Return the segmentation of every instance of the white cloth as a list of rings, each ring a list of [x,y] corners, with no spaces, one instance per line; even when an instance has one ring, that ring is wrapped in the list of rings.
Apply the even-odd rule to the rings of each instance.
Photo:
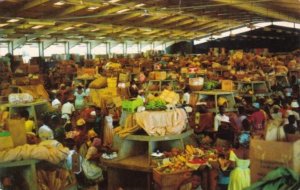
[[[67,103],[63,104],[62,109],[61,108],[62,115],[66,114],[71,115],[75,110],[75,108],[73,104],[69,102],[65,102]]]
[[[190,103],[190,94],[186,92],[186,93],[183,94],[182,103],[186,102],[184,103],[188,104]]]
[[[52,108],[57,109],[59,109],[60,105],[61,107],[61,102],[56,98],[52,101],[51,105],[52,103]]]
[[[136,113],[134,115],[134,120],[138,126],[144,129],[148,135],[153,136],[157,136],[172,135],[179,134],[186,129],[187,115],[184,109],[179,109],[177,108],[171,111],[147,111]]]
[[[41,126],[38,131],[38,135],[42,141],[47,140],[49,140],[54,139],[54,135],[52,129],[48,126],[44,124],[44,125]]]
[[[218,131],[219,125],[220,127],[221,122],[229,122],[229,117],[227,115],[223,114],[224,115],[217,114],[214,119],[214,131]]]

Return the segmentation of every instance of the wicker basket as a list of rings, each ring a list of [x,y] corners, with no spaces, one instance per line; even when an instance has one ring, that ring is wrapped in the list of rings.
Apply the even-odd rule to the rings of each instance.
[[[201,91],[203,89],[203,85],[189,85],[191,91]]]

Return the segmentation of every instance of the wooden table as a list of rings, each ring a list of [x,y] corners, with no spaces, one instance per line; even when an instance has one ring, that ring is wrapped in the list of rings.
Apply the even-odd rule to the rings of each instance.
[[[36,168],[36,164],[40,161],[38,160],[23,160],[19,161],[15,161],[11,162],[0,163],[0,173],[7,173],[7,170],[15,170],[19,172],[24,176],[26,182],[26,186],[28,187],[23,187],[24,189],[37,190],[38,190],[37,175]]]
[[[190,136],[194,131],[190,129],[181,134],[177,135],[156,136],[140,135],[129,135],[124,140],[115,135],[114,138],[114,148],[119,150],[118,154],[118,158],[111,160],[102,160],[103,166],[107,169],[108,177],[108,190],[114,190],[121,186],[130,187],[134,189],[144,189],[151,190],[153,185],[152,180],[152,171],[153,167],[151,155],[158,147],[161,151],[165,150],[169,150],[174,147],[184,150],[185,142],[188,141]]]

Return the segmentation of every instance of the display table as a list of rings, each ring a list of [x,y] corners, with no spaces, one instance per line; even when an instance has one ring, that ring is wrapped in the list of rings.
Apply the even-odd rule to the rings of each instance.
[[[35,102],[19,104],[12,104],[10,103],[5,105],[5,107],[8,107],[9,111],[9,117],[12,118],[14,114],[20,113],[21,110],[27,109],[30,115],[31,116],[32,116],[37,127],[38,125],[38,118],[40,118],[42,114],[48,111],[49,111],[49,102],[45,100],[36,100]]]
[[[190,135],[193,134],[193,130],[190,129],[178,135],[169,135],[156,137],[145,135],[130,135],[123,139],[122,139],[115,135],[114,138],[114,149],[118,149],[118,157],[113,160],[102,160],[103,164],[107,169],[108,177],[110,179],[108,183],[108,190],[114,190],[121,186],[128,186],[131,184],[127,184],[127,180],[128,176],[132,177],[131,183],[137,183],[135,178],[137,173],[143,174],[145,175],[139,175],[140,181],[144,181],[144,184],[135,184],[138,186],[144,186],[140,189],[151,189],[152,177],[152,167],[153,169],[151,154],[158,149],[161,151],[170,150],[173,146],[183,150],[186,143],[192,144],[191,143]]]
[[[163,90],[167,89],[167,87],[170,87],[172,89],[168,89],[178,93],[182,93],[183,91],[180,87],[179,81],[175,80],[149,80],[147,86],[146,90],[146,94],[150,94],[150,93],[154,94],[156,93],[160,94]],[[152,89],[151,86],[152,86],[154,85],[157,87]]]
[[[194,103],[201,102],[206,102],[210,112],[218,112],[218,99],[221,97],[226,98],[227,102],[227,106],[225,107],[225,111],[227,112],[231,112],[236,111],[235,105],[235,101],[234,97],[236,93],[235,91],[231,91],[215,90],[212,90],[208,91],[196,91],[192,93],[192,96],[196,97],[196,102]]]
[[[39,161],[40,160],[20,160],[22,161],[17,161],[2,163],[0,163],[0,174],[4,172],[4,174],[7,174],[9,170],[13,170],[23,175],[26,182],[26,186],[28,187],[23,187],[24,189],[37,190],[38,190],[37,178],[36,165]]]
[[[245,97],[262,96],[270,96],[270,92],[266,81],[253,81],[249,82],[241,81],[236,81],[235,83],[239,92],[239,94]],[[246,89],[252,90],[253,94],[247,94],[247,92],[243,90]]]

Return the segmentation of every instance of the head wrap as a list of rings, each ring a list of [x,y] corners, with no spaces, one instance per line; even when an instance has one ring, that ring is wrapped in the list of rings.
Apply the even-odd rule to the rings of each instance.
[[[77,128],[78,127],[82,127],[81,126],[85,125],[85,123],[86,123],[84,119],[80,118],[82,119],[78,119],[76,123]]]
[[[94,138],[93,141],[92,146],[96,147],[101,146],[101,139],[99,138]]]

